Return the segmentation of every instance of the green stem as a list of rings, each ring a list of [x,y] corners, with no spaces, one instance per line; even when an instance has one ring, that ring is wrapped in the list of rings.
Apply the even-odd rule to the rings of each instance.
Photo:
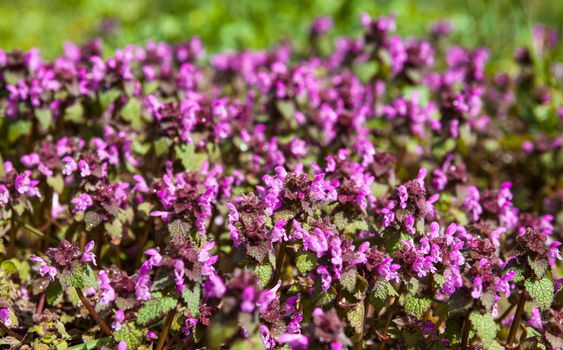
[[[23,223],[23,227],[29,232],[43,239],[55,244],[59,243],[59,241],[53,238],[48,236],[42,232],[30,225],[25,223]]]

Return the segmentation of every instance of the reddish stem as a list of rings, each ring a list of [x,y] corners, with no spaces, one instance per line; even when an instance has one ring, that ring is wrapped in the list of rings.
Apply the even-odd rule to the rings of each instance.
[[[88,299],[84,296],[82,292],[79,288],[75,288],[76,291],[81,301],[88,311],[89,313],[99,326],[106,335],[112,336],[113,334],[110,328],[107,324],[99,315],[94,308],[90,303]]]
[[[515,338],[517,330],[520,324],[521,317],[524,309],[525,303],[525,291],[523,290],[520,295],[519,298],[517,307],[507,340],[507,347],[511,348]]]
[[[42,316],[44,308],[45,303],[46,295],[45,293],[42,293],[39,300],[36,311],[36,313],[39,320]]]

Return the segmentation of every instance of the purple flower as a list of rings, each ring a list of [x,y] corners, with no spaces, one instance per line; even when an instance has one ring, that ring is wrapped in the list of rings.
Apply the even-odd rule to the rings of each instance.
[[[311,28],[311,32],[315,35],[320,35],[324,34],[330,30],[333,26],[333,22],[331,17],[327,16],[322,16],[317,18],[316,18],[313,23]]]
[[[34,255],[30,257],[30,261],[40,264],[39,270],[40,276],[44,276],[48,275],[52,281],[53,280],[54,280],[58,272],[56,268],[47,264],[47,263],[44,259]]]
[[[551,243],[549,249],[547,253],[548,260],[550,265],[554,266],[557,260],[563,260],[559,248],[560,245],[561,247],[561,243],[557,241]]]
[[[1,308],[3,309],[0,309],[0,322],[4,324],[6,327],[10,327],[12,323],[9,309],[5,308]]]
[[[399,282],[399,275],[396,271],[400,270],[400,265],[396,264],[392,264],[392,258],[388,257],[383,260],[383,262],[377,267],[379,275],[386,279],[387,281],[391,281],[393,280],[397,282]]]
[[[151,290],[152,282],[150,276],[147,274],[141,274],[139,276],[135,286],[135,291],[136,299],[145,301],[151,299],[150,288]]]
[[[495,277],[495,283],[494,288],[495,292],[505,294],[507,297],[510,296],[510,291],[513,286],[511,286],[509,282],[516,277],[516,273],[515,271],[511,271],[507,273],[501,278]]]
[[[329,272],[325,266],[321,265],[316,270],[320,277],[321,281],[321,286],[323,290],[323,291],[327,291],[330,287],[332,280],[331,276]]]
[[[33,197],[33,196],[41,198],[38,187],[39,181],[31,179],[31,171],[27,170],[21,174],[16,177],[15,182],[15,188],[17,192],[25,196],[29,197]]]
[[[473,221],[478,221],[480,216],[482,213],[482,208],[479,202],[480,198],[480,194],[478,189],[474,186],[469,186],[467,189],[467,194],[463,204],[465,209],[467,209],[471,215]]]
[[[475,299],[479,299],[483,290],[482,281],[483,280],[479,277],[475,277],[473,281],[472,288],[471,296]]]
[[[402,209],[406,209],[407,205],[408,197],[407,189],[404,185],[400,185],[397,187],[398,195],[399,193],[400,207]]]
[[[218,275],[214,274],[207,277],[210,279],[204,284],[205,290],[205,294],[207,297],[211,297],[220,298],[224,295],[226,291],[226,287],[221,279]]]
[[[268,290],[265,290],[261,292],[258,298],[256,305],[258,306],[260,313],[264,313],[267,312],[268,308],[272,302],[273,301],[277,298],[276,294],[277,290],[281,287],[281,279],[274,287]]]
[[[151,269],[156,266],[159,266],[162,260],[162,256],[160,254],[157,249],[152,248],[145,251],[145,254],[149,256],[150,257],[148,261],[147,261],[150,266],[150,270]]]
[[[114,320],[111,325],[114,330],[119,330],[121,327],[122,323],[125,319],[125,315],[123,310],[119,309],[115,314],[114,316]]]
[[[118,343],[117,350],[127,350],[127,343],[125,341],[121,341]]]
[[[96,265],[96,258],[95,254],[91,252],[94,247],[94,241],[89,241],[86,245],[82,256],[80,260],[80,261],[84,263],[87,262],[92,262],[95,267]]]
[[[62,160],[63,163],[62,172],[65,175],[71,175],[78,169],[78,165],[77,164],[72,157],[69,156],[65,156]]]
[[[242,311],[247,313],[251,313],[255,308],[256,289],[252,286],[246,286],[243,290],[241,296],[242,301],[241,302],[240,306]]]
[[[428,256],[427,257],[423,257],[419,256],[415,261],[412,267],[413,271],[415,271],[416,272],[418,277],[425,277],[428,272],[432,273],[436,272],[436,269],[433,264],[435,261],[432,257]]]
[[[211,241],[212,242],[206,242],[201,249],[198,254],[198,260],[202,265],[202,276],[208,276],[215,273],[215,269],[213,266],[218,259],[218,255],[213,256],[208,252],[215,246],[215,242]]]
[[[146,333],[146,338],[151,341],[154,340],[158,339],[158,335],[155,331],[151,330],[148,330]]]
[[[327,237],[330,237],[332,235],[330,231],[323,232],[320,228],[316,228],[313,230],[313,234],[307,236],[304,241],[304,249],[310,251],[315,252],[319,259],[328,249],[328,242]]]
[[[290,150],[293,155],[297,157],[302,157],[306,155],[307,153],[307,147],[306,142],[296,137],[295,137],[290,141],[289,146]]]
[[[287,241],[288,239],[285,228],[285,226],[287,223],[287,221],[281,220],[277,222],[276,223],[272,229],[271,238],[272,243],[284,241]]]
[[[85,194],[87,193],[82,193],[77,197],[71,200],[71,203],[75,205],[73,212],[74,211],[85,211],[90,207],[93,205],[93,201],[89,194]]]
[[[99,299],[100,304],[105,305],[110,303],[115,300],[115,296],[116,297],[114,288],[111,286],[110,281],[105,270],[101,270],[97,273],[100,280],[99,285],[101,291],[100,301]]]
[[[278,342],[283,344],[287,344],[290,346],[291,350],[305,350],[309,348],[309,341],[307,336],[300,334],[296,334],[286,333],[278,337]]]
[[[91,175],[91,171],[89,166],[87,162],[83,160],[80,160],[78,163],[78,167],[80,171],[80,176],[82,177],[86,177]]]
[[[408,234],[412,235],[416,233],[416,229],[414,228],[414,224],[415,220],[413,215],[409,215],[405,220],[404,225],[405,223],[406,230]]]
[[[184,263],[181,259],[176,259],[174,262],[174,273],[176,288],[179,293],[183,292],[185,288],[184,281],[185,270],[184,269]]]
[[[191,317],[188,316],[186,320],[185,321],[184,326],[182,329],[183,333],[187,336],[191,334],[192,329],[196,326],[198,321],[197,318]]]
[[[446,280],[442,288],[441,292],[448,295],[452,295],[457,289],[463,286],[463,279],[457,266],[451,266],[449,270],[444,273],[445,280]]]
[[[0,205],[3,206],[7,205],[9,203],[10,199],[10,195],[9,191],[5,185],[1,184],[0,185]]]
[[[532,307],[532,314],[530,318],[527,322],[526,324],[540,331],[544,330],[543,329],[543,324],[540,311],[537,307]]]
[[[240,230],[233,224],[238,221],[240,217],[238,211],[235,206],[231,203],[227,203],[226,205],[230,212],[229,211],[228,220],[228,227],[230,231],[230,237],[233,241],[233,246],[237,247],[242,243],[241,238],[240,239],[241,234]]]
[[[276,344],[274,339],[271,336],[268,328],[264,325],[260,325],[259,330],[260,335],[263,341],[265,347],[268,349],[275,347]]]
[[[316,200],[321,202],[330,201],[336,201],[338,196],[337,189],[339,184],[338,180],[328,181],[324,180],[325,174],[316,174],[311,185],[310,189],[312,197]]]

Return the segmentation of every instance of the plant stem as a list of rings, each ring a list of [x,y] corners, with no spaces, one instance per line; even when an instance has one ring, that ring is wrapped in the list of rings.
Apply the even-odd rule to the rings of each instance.
[[[25,223],[23,223],[23,227],[29,232],[43,239],[55,244],[59,243],[59,241],[47,235],[30,225]]]
[[[23,340],[22,336],[21,336],[6,326],[1,322],[0,323],[0,329],[6,333],[10,336],[17,339],[17,340],[21,342]]]
[[[171,326],[176,310],[177,309],[172,309],[167,314],[163,328],[158,340],[157,346],[156,346],[155,350],[162,350],[165,342],[167,338],[169,330]]]
[[[525,293],[527,293],[523,290],[520,295],[519,298],[517,308],[511,326],[507,340],[507,347],[511,347],[514,341],[520,322],[523,311],[525,304]]]
[[[470,333],[470,329],[469,312],[468,312],[464,319],[462,331],[462,339],[461,348],[462,350],[466,350],[467,349],[469,333]]]
[[[514,308],[517,305],[515,304],[511,304],[507,310],[498,318],[495,321],[500,323],[501,322],[507,317]]]
[[[369,308],[369,295],[367,292],[364,301],[364,312],[362,326],[361,333],[360,331],[357,335],[357,339],[354,345],[354,350],[363,350],[365,327],[366,329],[366,319]]]
[[[110,328],[107,324],[99,315],[89,301],[83,294],[81,290],[82,289],[76,288],[75,289],[81,301],[88,311],[91,316],[96,322],[100,327],[105,334],[110,336],[114,335],[113,334]]]
[[[42,316],[44,308],[45,303],[46,295],[45,293],[42,293],[39,300],[36,311],[37,317],[40,319]]]
[[[271,286],[275,285],[280,277],[283,263],[284,263],[285,252],[287,243],[286,241],[282,241],[276,256],[276,264],[272,280],[271,278],[270,286]]]
[[[398,294],[395,299],[392,305],[389,307],[387,316],[386,320],[382,334],[385,337],[387,336],[387,331],[392,321],[394,314],[399,302],[400,296],[402,292],[404,287],[404,283],[401,283],[400,288],[399,286]],[[382,350],[385,348],[386,340],[386,338],[384,338],[381,343],[379,349]]]

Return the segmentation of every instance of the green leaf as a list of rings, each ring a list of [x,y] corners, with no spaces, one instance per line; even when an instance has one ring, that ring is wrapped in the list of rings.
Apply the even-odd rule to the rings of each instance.
[[[224,319],[218,316],[215,316],[207,328],[207,343],[210,349],[219,349],[223,343],[233,336],[239,330],[239,326],[236,319]]]
[[[64,119],[68,121],[72,121],[78,123],[82,123],[83,119],[84,109],[81,103],[76,103],[66,109]]]
[[[84,343],[72,346],[72,347],[67,348],[67,350],[92,350],[99,349],[104,345],[108,345],[111,340],[111,337],[104,337],[106,338],[101,338],[97,339]]]
[[[191,314],[195,317],[199,316],[199,312],[201,293],[201,288],[199,284],[196,284],[193,289],[194,290],[187,289],[183,292],[182,296],[187,305],[187,307]]]
[[[528,264],[538,279],[539,279],[543,278],[548,267],[548,261],[547,259],[543,257],[543,258],[532,259],[528,256]]]
[[[344,231],[349,224],[349,220],[345,217],[344,212],[337,212],[333,217],[333,221],[339,231]]]
[[[122,108],[122,115],[123,119],[129,122],[133,128],[137,128],[142,126],[141,111],[141,105],[136,98],[130,98],[126,105]]]
[[[538,307],[542,310],[547,310],[551,305],[553,301],[554,297],[554,285],[550,278],[545,277],[540,280],[534,281],[525,280],[525,287],[528,292]]]
[[[200,170],[203,163],[207,158],[205,154],[196,153],[194,144],[183,144],[179,145],[175,146],[176,159],[180,160],[185,170],[190,171],[196,171]]]
[[[141,344],[143,335],[142,331],[136,327],[134,323],[128,323],[123,324],[119,330],[115,331],[113,336],[116,342],[124,341],[127,345],[127,349],[137,349],[140,344]]]
[[[354,291],[356,284],[357,277],[357,272],[355,268],[354,269],[350,269],[344,272],[341,277],[340,283],[344,289],[345,290],[351,293]]]
[[[14,258],[7,260],[3,261],[0,265],[0,269],[1,269],[8,274],[17,273],[20,265],[20,262],[15,258]]]
[[[462,325],[462,321],[458,318],[449,318],[446,322],[446,327],[444,335],[451,343],[451,345],[456,345],[461,343]]]
[[[354,329],[356,333],[356,334],[360,334],[362,331],[363,326],[364,322],[364,303],[360,302],[356,305],[356,306],[347,312],[347,317],[350,322],[350,324]]]
[[[28,135],[30,131],[32,126],[32,122],[28,120],[19,120],[15,122],[10,124],[8,128],[8,143],[12,143],[17,140],[21,137],[25,135]]]
[[[413,295],[406,295],[404,302],[404,308],[406,312],[420,319],[430,307],[431,303],[430,299],[425,297],[419,298]]]
[[[313,300],[314,304],[318,306],[322,306],[331,303],[336,297],[336,291],[334,287],[330,287],[326,292],[321,289],[317,290],[317,291],[313,296]]]
[[[63,192],[64,188],[64,181],[61,175],[59,173],[58,175],[50,177],[47,178],[47,184],[56,192],[60,194]]]
[[[367,280],[360,275],[358,275],[360,274],[356,275],[356,283],[354,291],[354,297],[359,300],[363,300],[367,291],[369,284]]]
[[[394,287],[386,280],[382,280],[375,284],[374,289],[372,294],[372,298],[378,299],[381,300],[386,300],[388,297],[393,296],[398,296],[398,294]]]
[[[278,109],[284,118],[291,120],[295,119],[294,112],[295,114],[295,106],[293,102],[289,101],[277,100],[276,105]]]
[[[485,344],[484,345],[484,349],[487,350],[505,350],[505,347],[498,343],[498,342],[494,340],[489,343]],[[520,350],[524,350],[520,347],[519,348]]]
[[[466,289],[458,289],[450,298],[448,302],[448,317],[452,317],[464,315],[473,307],[474,300]]]
[[[469,319],[471,323],[473,329],[478,337],[479,337],[483,344],[488,344],[495,340],[497,332],[497,325],[494,320],[491,314],[481,315],[479,312],[475,311],[470,314]]]
[[[189,234],[191,230],[191,224],[180,219],[177,219],[172,222],[168,224],[168,229],[171,235],[175,237],[177,236],[188,237]]]
[[[142,305],[138,312],[136,323],[140,325],[147,323],[163,316],[168,312],[176,307],[177,301],[175,298],[167,296],[158,298],[154,298],[147,301]]]
[[[80,289],[92,287],[96,289],[97,285],[96,279],[93,272],[91,268],[88,264],[79,263],[78,261],[75,261],[70,268],[65,269],[64,271],[59,274],[59,280],[64,290],[69,287],[80,288]]]
[[[111,222],[105,222],[104,225],[105,230],[106,230],[113,239],[117,240],[121,240],[123,232],[123,226],[121,222],[118,218],[114,218]]]
[[[317,261],[315,254],[306,251],[302,251],[302,252],[297,253],[296,260],[296,265],[299,272],[304,273],[308,272],[312,270],[315,268]]]
[[[390,230],[384,234],[384,244],[387,251],[391,253],[396,251],[402,248],[403,244],[403,240],[405,240],[410,239],[410,235],[406,233],[397,231]]]
[[[169,138],[165,137],[162,137],[155,141],[154,142],[155,152],[158,158],[159,157],[167,154],[173,142]]]
[[[352,222],[345,228],[344,232],[352,234],[358,231],[368,231],[369,229],[369,225],[367,221],[363,219],[359,219]]]
[[[248,338],[235,341],[233,345],[229,348],[232,350],[261,350],[265,349],[265,347],[260,335],[257,331],[253,336]]]
[[[56,281],[51,282],[46,290],[46,299],[48,304],[51,305],[55,305],[61,302],[63,297],[63,290],[61,284],[58,280],[54,280]]]
[[[269,264],[260,264],[262,265],[257,265],[254,270],[254,274],[258,277],[260,287],[265,287],[271,279],[273,272],[272,266]]]
[[[84,217],[85,227],[87,231],[91,231],[96,227],[102,222],[102,216],[96,212],[94,211],[87,211],[84,215]]]
[[[40,124],[44,129],[48,129],[52,122],[52,113],[50,109],[46,108],[42,108],[40,109],[36,109],[35,111],[35,115]]]

